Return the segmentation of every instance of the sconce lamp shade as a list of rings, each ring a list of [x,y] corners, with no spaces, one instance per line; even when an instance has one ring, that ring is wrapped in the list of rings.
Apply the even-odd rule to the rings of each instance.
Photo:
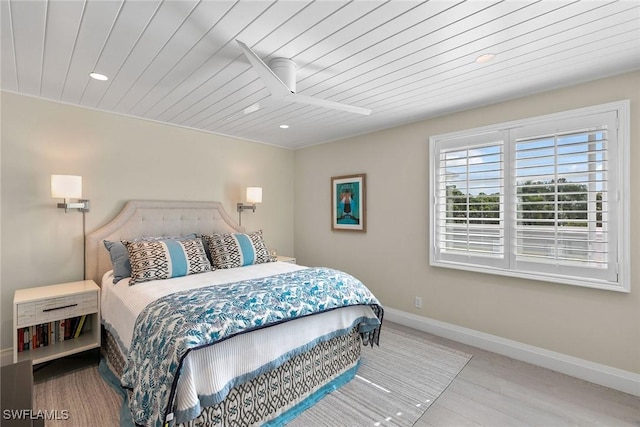
[[[262,187],[246,187],[246,201],[250,205],[245,205],[241,203],[237,203],[237,209],[239,216],[239,223],[241,226],[241,215],[244,210],[250,210],[255,213],[256,209],[256,203],[262,203]]]
[[[51,175],[51,197],[61,199],[82,199],[82,177],[73,175]]]
[[[260,187],[247,187],[246,192],[246,199],[247,203],[253,203],[253,204],[262,202],[262,188]]]

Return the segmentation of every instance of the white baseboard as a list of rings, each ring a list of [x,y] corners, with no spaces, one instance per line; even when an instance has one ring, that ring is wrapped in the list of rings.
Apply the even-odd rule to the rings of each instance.
[[[5,366],[9,365],[13,363],[13,348],[9,348],[7,349],[0,350],[0,366]]]
[[[640,396],[640,374],[627,371],[526,344],[467,328],[390,308],[386,307],[384,316],[386,320],[489,351],[585,380],[600,385],[634,395]]]

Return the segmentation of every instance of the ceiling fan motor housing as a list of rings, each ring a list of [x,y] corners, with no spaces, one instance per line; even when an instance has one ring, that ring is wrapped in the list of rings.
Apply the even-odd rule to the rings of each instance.
[[[296,65],[294,61],[290,59],[284,58],[274,58],[269,62],[269,66],[274,73],[289,89],[292,93],[296,93]]]

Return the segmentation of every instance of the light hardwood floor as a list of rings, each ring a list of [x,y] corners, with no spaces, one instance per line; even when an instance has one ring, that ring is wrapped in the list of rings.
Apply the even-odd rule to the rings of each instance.
[[[640,398],[533,365],[386,321],[384,328],[392,328],[414,335],[418,338],[438,343],[474,355],[470,361],[450,385],[413,427],[443,426],[541,426],[609,426],[613,427],[640,426]]]
[[[413,427],[455,427],[476,426],[499,427],[525,426],[540,427],[569,426],[640,427],[640,398],[600,386],[562,374],[396,324],[385,321],[381,337],[383,341],[385,328],[394,329],[417,339],[433,342],[471,354],[471,360],[449,386],[416,423]],[[94,351],[62,360],[34,372],[36,387],[46,379],[97,363],[97,356]],[[100,409],[107,413],[106,421],[97,427],[118,426],[118,399],[109,407],[105,407],[107,399],[103,397]],[[36,393],[36,408],[44,409],[58,406],[40,402]],[[74,415],[85,410],[90,415],[96,408],[73,407]],[[72,423],[48,423],[52,426],[77,427]],[[105,382],[102,393],[114,393]]]

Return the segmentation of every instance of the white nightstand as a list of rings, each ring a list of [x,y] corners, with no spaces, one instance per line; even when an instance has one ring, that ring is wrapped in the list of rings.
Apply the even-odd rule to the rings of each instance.
[[[290,263],[295,264],[296,264],[296,258],[294,257],[282,256],[278,255],[277,257],[277,261]]]
[[[79,281],[47,286],[16,290],[14,296],[13,359],[14,363],[25,360],[30,359],[34,365],[76,353],[99,347],[101,342],[100,331],[100,289],[93,280]],[[18,351],[19,338],[18,333],[23,333],[22,343],[24,340],[25,328],[35,329],[39,325],[45,325],[40,328],[41,338],[44,339],[44,331],[50,332],[46,339],[47,345],[34,348],[30,341],[30,350]],[[59,337],[60,330],[57,326],[61,320],[77,318],[85,315],[84,324],[78,337],[65,340]]]

